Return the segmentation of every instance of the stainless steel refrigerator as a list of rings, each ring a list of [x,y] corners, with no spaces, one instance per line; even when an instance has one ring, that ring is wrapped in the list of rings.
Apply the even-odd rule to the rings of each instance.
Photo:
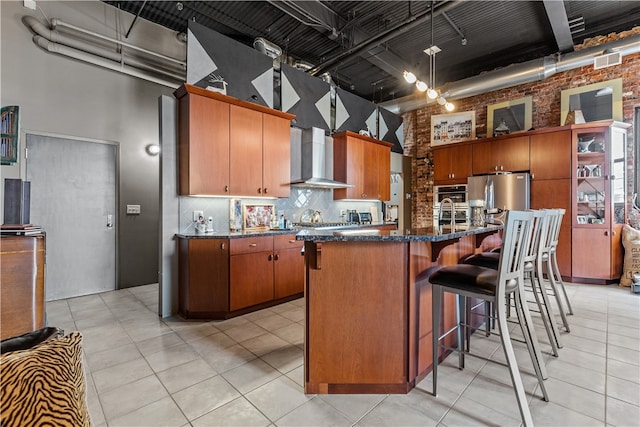
[[[470,206],[479,205],[477,201],[481,201],[485,211],[489,218],[502,218],[500,214],[507,210],[525,210],[530,208],[530,177],[529,173],[500,173],[502,174],[485,175],[468,177],[468,198]]]

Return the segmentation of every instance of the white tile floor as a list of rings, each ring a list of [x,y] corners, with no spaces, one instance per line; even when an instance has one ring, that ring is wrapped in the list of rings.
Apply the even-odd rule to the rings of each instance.
[[[48,324],[68,331],[77,330],[83,333],[88,383],[88,401],[94,426],[314,426],[318,425],[355,426],[419,426],[520,425],[520,418],[506,368],[469,357],[462,372],[454,366],[452,357],[440,367],[438,397],[430,395],[432,378],[428,377],[407,395],[304,395],[303,390],[303,347],[304,303],[301,299],[223,322],[189,322],[176,318],[162,319],[157,316],[157,284],[47,303]],[[545,356],[549,377],[546,382],[551,402],[543,402],[524,345],[515,345],[535,424],[552,426],[640,426],[640,296],[617,286],[567,284],[575,313],[570,319],[571,333],[562,333],[563,347],[558,358],[552,357],[540,322],[537,331]],[[472,340],[472,349],[499,359],[503,358],[497,339],[478,336]]]

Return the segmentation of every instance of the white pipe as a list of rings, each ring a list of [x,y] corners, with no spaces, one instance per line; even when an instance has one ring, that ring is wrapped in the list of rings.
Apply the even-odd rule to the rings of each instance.
[[[147,63],[131,57],[125,58],[124,52],[116,52],[104,49],[81,40],[62,34],[56,30],[50,29],[32,16],[25,16],[22,21],[27,25],[37,34],[50,41],[67,46],[120,63],[125,63],[136,68],[163,74],[169,77],[179,80],[185,80],[185,76],[180,72],[183,70],[159,70],[160,64]]]
[[[593,64],[594,57],[607,50],[620,52],[623,57],[632,54],[640,53],[640,36],[636,35],[602,45],[586,48],[566,55],[562,57],[549,56],[539,59],[512,65],[451,83],[447,83],[441,88],[441,92],[448,100],[465,98],[497,90],[545,79],[557,73]],[[430,104],[424,94],[412,94],[407,96],[378,104],[386,109],[397,114],[422,108]]]
[[[50,52],[60,54],[106,68],[149,81],[176,89],[180,84],[157,78],[130,68],[123,64],[116,64],[106,59],[80,51],[79,50],[52,42],[41,36],[36,35],[32,38],[36,44]]]
[[[106,36],[100,34],[65,22],[54,17],[51,21],[52,28],[56,28],[58,26],[66,27],[87,34],[124,46],[146,53],[151,55],[156,56],[168,61],[177,63],[183,67],[186,67],[186,61],[183,61],[143,48]]]

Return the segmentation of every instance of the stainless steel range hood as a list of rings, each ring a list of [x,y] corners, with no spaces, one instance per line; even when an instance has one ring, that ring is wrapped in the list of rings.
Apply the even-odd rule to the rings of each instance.
[[[354,186],[346,183],[336,181],[332,179],[333,175],[333,141],[331,137],[326,137],[323,129],[314,127],[309,129],[291,129],[291,186],[329,189],[336,188],[349,188]]]

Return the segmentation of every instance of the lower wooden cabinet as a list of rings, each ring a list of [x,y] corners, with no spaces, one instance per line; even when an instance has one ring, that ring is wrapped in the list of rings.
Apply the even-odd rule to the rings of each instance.
[[[2,273],[0,277],[0,339],[5,339],[13,337],[45,327],[45,234],[30,236],[2,236],[0,246],[0,266]]]
[[[181,317],[190,318],[225,319],[302,296],[304,288],[304,259],[301,255],[302,241],[295,240],[295,234],[248,237],[228,239],[178,237],[179,265],[179,310]]]

